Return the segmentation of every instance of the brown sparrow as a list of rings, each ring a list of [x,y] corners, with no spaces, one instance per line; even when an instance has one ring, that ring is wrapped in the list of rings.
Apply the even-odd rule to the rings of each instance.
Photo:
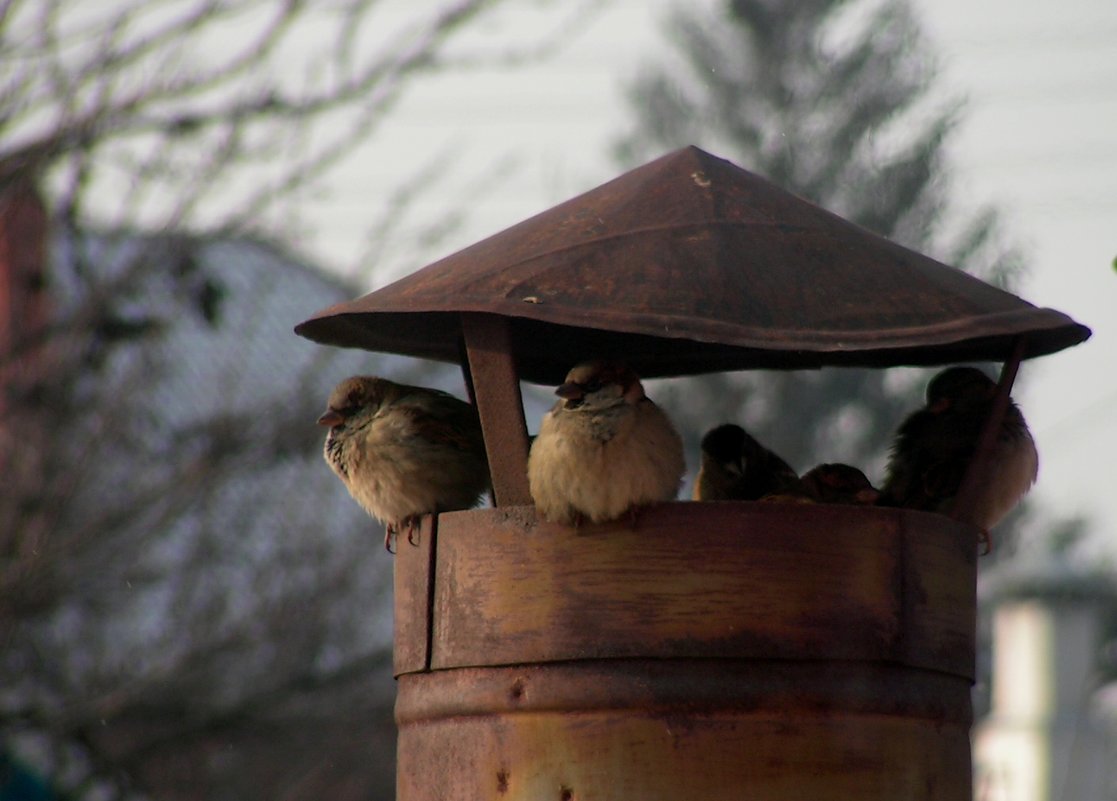
[[[326,411],[316,422],[330,428],[324,447],[324,458],[358,503],[372,516],[386,525],[385,546],[390,549],[391,538],[404,524],[410,529],[423,514],[472,508],[490,485],[489,470],[478,416],[473,406],[439,390],[398,384],[372,375],[348,378],[337,385],[330,395]]]
[[[861,470],[846,464],[838,463],[825,463],[817,466],[805,474],[801,480],[804,490],[815,500],[820,503],[833,504],[874,505],[880,494]]]
[[[971,367],[952,367],[937,374],[928,385],[925,407],[911,414],[900,426],[895,439],[879,504],[900,507],[948,512],[973,455],[983,426],[991,408],[996,390],[996,383],[981,370]],[[1018,407],[1010,400],[997,436],[985,484],[975,505],[973,522],[986,532],[1013,509],[1034,483],[1038,472],[1038,455],[1032,436]]]
[[[798,483],[798,475],[782,458],[762,445],[741,427],[734,424],[724,424],[707,431],[701,442],[701,464],[692,495],[693,499],[699,501],[734,500],[757,500],[768,495],[783,493],[793,489]]]
[[[544,416],[529,455],[528,472],[530,492],[540,515],[546,520],[574,525],[585,519],[595,523],[613,520],[640,505],[675,499],[685,467],[681,439],[667,416],[646,396],[638,376],[627,366],[610,362],[597,361],[581,364],[570,371],[555,393],[561,399]]]

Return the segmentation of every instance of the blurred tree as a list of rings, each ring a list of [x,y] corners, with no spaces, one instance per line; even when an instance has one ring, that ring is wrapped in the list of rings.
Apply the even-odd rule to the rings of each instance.
[[[0,185],[28,174],[44,181],[59,220],[117,230],[203,230],[212,235],[251,233],[293,244],[302,231],[298,211],[321,192],[329,178],[352,168],[356,158],[384,159],[384,153],[369,154],[368,145],[415,80],[438,73],[509,67],[551,52],[587,17],[588,1],[543,18],[542,28],[512,40],[495,22],[504,0],[440,0],[416,5],[387,0],[240,0],[115,0],[108,2],[13,0],[0,6]],[[450,155],[405,156],[415,162],[412,179],[397,187],[376,187],[359,222],[380,247],[399,236],[405,209],[447,169]],[[416,223],[412,236],[439,236],[445,220]]]
[[[331,384],[345,375],[370,369],[368,353],[317,350],[290,335],[291,322],[311,309],[352,297],[353,290],[264,245],[243,239],[84,234],[69,243],[52,237],[51,304],[57,330],[21,372],[9,371],[1,429],[5,478],[0,497],[4,525],[0,542],[0,738],[79,798],[94,790],[135,788],[162,798],[197,798],[221,786],[229,797],[271,797],[299,784],[304,794],[326,794],[340,780],[375,796],[391,788],[390,563],[378,545],[382,535],[321,463],[321,434],[313,424]],[[94,305],[64,260],[75,251],[88,255],[89,274],[107,286],[142,253],[149,265]],[[374,369],[406,377],[410,364],[382,357]],[[190,287],[221,298],[215,315]],[[366,750],[379,740],[381,760],[368,760]],[[73,315],[95,311],[84,323]]]
[[[1021,259],[1000,238],[994,212],[984,208],[961,223],[948,204],[950,184],[945,145],[956,120],[956,103],[942,101],[934,90],[934,65],[906,0],[808,0],[791,4],[774,0],[730,0],[705,13],[679,7],[665,28],[677,46],[661,66],[649,68],[629,88],[635,123],[617,147],[620,162],[632,166],[670,149],[695,143],[881,235],[1002,285],[1019,271]],[[671,405],[694,448],[703,431],[722,421],[739,421],[801,471],[828,460],[860,465],[879,482],[889,439],[903,415],[921,403],[927,372],[827,369],[811,372],[760,371],[709,376],[668,385],[664,401]]]
[[[379,548],[380,535],[322,463],[315,419],[334,380],[366,370],[460,389],[455,372],[352,352],[324,352],[292,336],[291,324],[356,292],[259,240],[267,234],[294,245],[299,207],[331,172],[346,169],[411,84],[436,71],[535,57],[560,40],[568,19],[529,43],[471,52],[465,37],[502,4],[496,0],[439,0],[418,5],[375,0],[288,1],[140,0],[16,0],[0,4],[0,466],[0,751],[31,762],[73,797],[113,798],[140,792],[163,798],[388,798],[394,777],[390,663],[390,563]],[[415,164],[416,183],[384,190],[379,219],[371,206],[368,227],[379,243],[399,232],[402,210],[444,161]],[[439,235],[440,220],[415,235]]]

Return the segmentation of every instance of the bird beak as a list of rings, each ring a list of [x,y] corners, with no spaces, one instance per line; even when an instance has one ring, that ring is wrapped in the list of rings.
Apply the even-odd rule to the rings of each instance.
[[[561,385],[555,390],[555,394],[560,397],[567,400],[580,399],[584,397],[584,393],[580,384],[569,382]]]
[[[329,409],[316,420],[318,425],[333,427],[344,422],[345,417],[335,410]]]

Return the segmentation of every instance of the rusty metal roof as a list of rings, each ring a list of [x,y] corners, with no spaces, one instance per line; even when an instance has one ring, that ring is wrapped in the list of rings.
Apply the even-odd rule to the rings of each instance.
[[[855,366],[934,365],[963,361],[1007,359],[1016,336],[1026,335],[1025,359],[1046,354],[1083,342],[1091,331],[1058,311],[1038,307],[969,275],[871,233],[727,161],[690,146],[671,153],[458,252],[366,296],[325,309],[294,329],[316,342],[460,362],[463,313],[490,313],[508,318],[519,377],[543,383],[559,383],[571,365],[592,357],[623,359],[646,377],[756,368],[808,368],[829,365]]]

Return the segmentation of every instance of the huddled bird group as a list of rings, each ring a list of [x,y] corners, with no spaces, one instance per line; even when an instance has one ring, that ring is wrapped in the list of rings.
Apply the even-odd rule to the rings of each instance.
[[[709,431],[701,442],[701,466],[694,486],[693,499],[702,501],[743,500],[869,505],[875,504],[880,494],[861,470],[850,465],[839,463],[820,464],[800,476],[779,456],[761,444],[737,424],[724,424]]]
[[[706,433],[701,442],[701,462],[692,497],[698,501],[741,500],[890,506],[950,513],[995,398],[996,383],[982,371],[972,367],[951,367],[937,374],[927,387],[926,405],[909,415],[897,429],[883,485],[878,491],[859,468],[839,463],[821,464],[801,475],[737,424],[720,424]],[[473,406],[444,392],[369,376],[348,378],[335,388],[318,423],[329,427],[324,457],[357,502],[388,529],[385,544],[404,527],[411,533],[423,515],[474,507],[491,486],[479,419]],[[531,496],[542,519],[570,525],[612,521],[649,504],[676,499],[685,469],[682,440],[668,417],[646,394],[637,374],[618,362],[592,361],[575,366],[555,392],[559,399],[544,416],[530,448],[527,470]],[[993,444],[981,492],[976,493],[968,518],[986,532],[1014,508],[1035,481],[1039,462],[1035,445],[1020,410],[1010,400]]]

